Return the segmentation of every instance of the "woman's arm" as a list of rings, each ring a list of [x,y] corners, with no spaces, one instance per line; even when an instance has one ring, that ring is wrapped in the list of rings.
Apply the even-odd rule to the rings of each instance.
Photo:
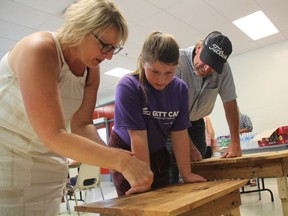
[[[66,131],[62,105],[59,89],[57,81],[59,76],[61,65],[59,65],[55,44],[50,33],[45,33],[37,33],[27,37],[14,47],[11,51],[9,57],[9,62],[12,69],[16,74],[19,81],[19,85],[27,115],[32,127],[41,141],[52,151],[67,158],[71,158],[77,161],[116,170],[122,173],[132,185],[132,187],[150,183],[153,176],[149,168],[145,163],[138,161],[127,152],[107,147],[81,136],[75,134],[71,134]]]
[[[71,132],[85,137],[94,141],[101,144],[105,145],[105,143],[100,137],[95,126],[93,124],[93,118],[92,118],[96,103],[97,98],[97,94],[99,86],[100,75],[100,71],[99,67],[96,69],[90,69],[89,72],[88,80],[87,80],[84,92],[84,96],[83,101],[80,108],[79,109],[73,116],[72,120],[71,121]]]
[[[103,157],[87,157],[88,153],[96,155],[100,150],[104,152],[100,155],[108,156],[110,152],[96,143],[84,137],[68,133],[66,130],[61,98],[59,90],[58,81],[61,65],[59,65],[57,54],[54,42],[50,34],[38,33],[28,37],[18,44],[10,53],[10,62],[18,78],[23,100],[27,115],[32,126],[41,141],[51,150],[61,155],[72,159],[90,164],[98,164],[102,166],[111,168],[112,163],[118,169],[122,169],[112,157],[109,162]],[[87,102],[87,97],[83,100]]]

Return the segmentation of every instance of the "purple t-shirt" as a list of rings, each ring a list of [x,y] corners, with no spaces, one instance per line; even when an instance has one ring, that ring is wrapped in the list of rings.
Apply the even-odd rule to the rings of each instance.
[[[161,91],[154,89],[147,81],[144,87],[147,94],[147,100],[146,100],[140,83],[137,75],[125,75],[119,82],[116,88],[115,110],[114,121],[114,130],[127,145],[131,146],[130,137],[127,130],[147,130],[149,150],[151,152],[156,152],[164,147],[170,131],[177,131],[187,129],[190,125],[188,103],[188,94],[187,85],[180,79],[175,77],[165,89]]]

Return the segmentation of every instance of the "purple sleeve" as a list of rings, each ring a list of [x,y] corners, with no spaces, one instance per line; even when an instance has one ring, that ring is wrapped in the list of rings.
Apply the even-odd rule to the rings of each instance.
[[[114,121],[116,128],[121,128],[137,130],[145,130],[146,126],[144,120],[142,116],[142,102],[143,96],[141,88],[138,80],[134,80],[132,76],[124,76],[119,82],[116,88],[115,109],[115,117]]]

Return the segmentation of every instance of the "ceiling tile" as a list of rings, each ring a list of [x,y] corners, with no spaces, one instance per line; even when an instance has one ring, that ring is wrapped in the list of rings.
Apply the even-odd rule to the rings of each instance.
[[[228,20],[221,14],[209,5],[208,5],[204,2],[200,0],[195,0],[193,1],[189,0],[183,0],[173,7],[167,9],[168,12],[189,25],[200,31],[204,32],[208,29],[222,24],[228,22]]]
[[[254,0],[247,0],[233,1],[233,3],[228,0],[216,0],[218,1],[212,0],[204,0],[205,2],[217,11],[223,15],[223,16],[231,21],[233,21],[239,18],[250,14],[255,12],[259,10],[259,7],[257,3],[256,4]]]
[[[13,23],[22,25],[30,28],[35,29],[48,19],[50,15],[46,13],[40,11],[21,4],[6,0],[1,0],[0,3],[0,19],[3,20]]]
[[[35,0],[14,0],[14,1],[38,10],[51,14],[58,15],[62,15],[66,8],[74,2],[76,2],[76,0]]]
[[[0,21],[0,27],[1,31],[0,33],[0,37],[5,38],[12,40],[15,40],[15,42],[28,35],[29,34],[30,34],[34,31],[30,28],[24,27],[24,26],[8,22],[1,20]]]
[[[4,54],[14,46],[16,42],[8,39],[2,38],[0,36],[0,44],[1,44],[0,48],[1,52],[5,53]]]
[[[162,9],[166,9],[173,6],[182,1],[183,0],[165,0],[165,3],[163,3],[163,0],[149,0],[147,1],[151,3],[151,4],[156,6]]]
[[[100,87],[98,97],[98,103],[113,99],[115,92],[115,87],[119,78],[104,75],[103,73],[116,67],[122,67],[131,70],[135,70],[137,66],[137,60],[146,37],[154,30],[160,30],[174,35],[181,48],[185,48],[189,46],[193,46],[197,40],[202,39],[210,32],[214,30],[218,30],[229,37],[233,45],[233,51],[232,55],[239,55],[267,46],[284,41],[288,39],[288,24],[287,26],[288,15],[287,11],[288,5],[288,0],[240,0],[231,2],[231,0],[131,0],[114,0],[123,11],[129,26],[129,36],[123,50],[118,54],[113,57],[111,61],[107,60],[100,64],[101,72],[101,76]],[[63,14],[66,8],[76,0],[0,0],[0,57],[4,55],[18,40],[31,33],[38,30],[53,31],[61,27]],[[262,39],[257,41],[253,41],[235,26],[230,22],[242,16],[250,14],[261,9],[271,20],[278,29],[280,33]]]
[[[42,23],[41,24],[38,28],[39,30],[46,31],[57,31],[61,26],[63,22],[63,19],[55,16],[50,16],[47,20]]]
[[[131,1],[127,0],[115,0],[116,3],[120,6],[123,11],[125,16],[129,21],[133,21],[134,23],[138,23],[156,13],[160,11],[160,9],[154,6],[149,2],[141,0],[135,0]]]
[[[156,30],[160,31],[164,33],[168,33],[173,34],[176,38],[178,42],[178,40],[180,41],[188,35],[193,34],[191,35],[196,34],[197,30],[187,24],[176,18],[172,15],[164,11],[159,13],[158,13],[141,22],[141,25],[152,30]],[[173,26],[173,28],[170,27]]]

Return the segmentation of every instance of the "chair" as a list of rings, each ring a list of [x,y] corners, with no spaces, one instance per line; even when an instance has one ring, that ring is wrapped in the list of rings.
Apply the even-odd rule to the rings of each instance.
[[[79,173],[78,173],[76,182],[75,186],[72,186],[73,189],[70,198],[74,197],[76,207],[78,205],[76,192],[80,192],[81,199],[79,200],[86,202],[87,190],[90,190],[94,188],[99,188],[101,193],[102,199],[104,201],[104,197],[102,189],[100,185],[101,179],[101,168],[97,166],[94,166],[85,164],[81,164],[79,168]],[[67,192],[67,188],[65,191],[66,204],[69,214],[71,214],[71,213],[68,196]],[[82,191],[85,191],[85,196],[84,201],[82,198]],[[79,213],[78,211],[78,215],[80,215]]]

